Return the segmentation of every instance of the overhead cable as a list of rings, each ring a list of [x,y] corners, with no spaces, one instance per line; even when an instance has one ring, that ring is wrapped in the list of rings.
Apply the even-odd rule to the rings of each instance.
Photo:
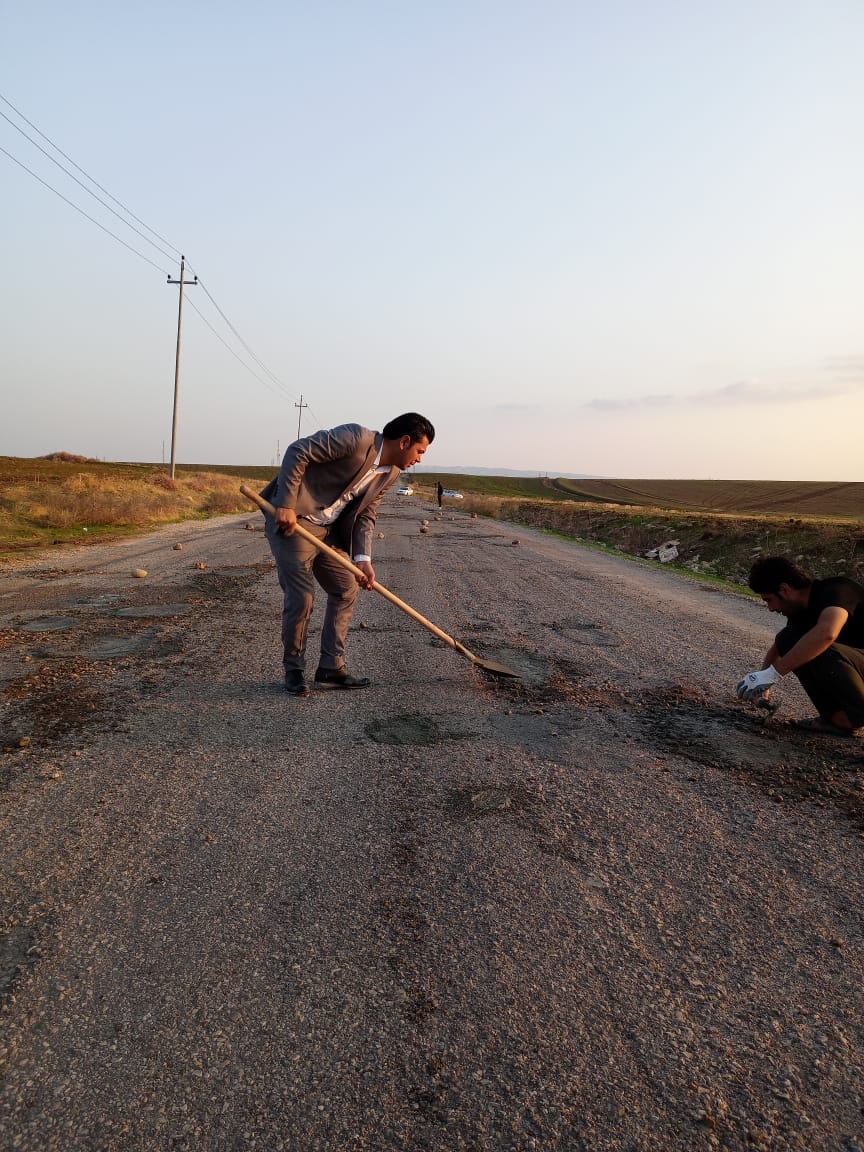
[[[163,243],[176,255],[180,256],[180,250],[163,237],[138,217],[119,200],[115,197],[61,149],[22,113],[5,97],[0,92],[0,99],[21,119],[72,165],[76,170],[80,172],[96,187],[122,208],[133,219]],[[14,127],[21,129],[10,120]],[[35,141],[31,141],[35,146]]]
[[[62,164],[57,160],[4,113],[0,110],[0,116],[24,136],[27,140],[85,191],[110,212],[127,227],[129,228],[168,259],[173,259],[172,253],[166,251],[147,236],[140,230],[130,223],[113,208],[97,195]]]
[[[217,331],[192,300],[186,297],[184,301],[197,313],[204,323],[241,365],[254,377],[277,395],[284,398],[282,394],[278,392],[269,381],[259,375],[247,364],[242,359]]]
[[[164,274],[169,275],[171,274],[157,264],[147,256],[140,252],[96,220],[46,181],[39,176],[0,145],[0,151],[70,206],[112,238],[146,262]]]
[[[63,172],[119,220],[169,260],[173,260],[172,252],[181,255],[179,250],[137,216],[92,177],[26,117],[1,93],[0,100],[88,180],[133,219],[171,250],[167,252],[107,204],[8,116],[0,110],[0,116],[5,120]],[[281,394],[272,387],[274,383],[285,397],[295,398],[288,387],[269,369],[246,342],[221,308],[199,277],[198,282],[222,319],[246,352],[270,380],[258,376],[230,346],[188,297],[187,301],[217,338],[249,373],[276,394]],[[171,274],[95,219],[0,145],[0,151],[40,183],[113,239],[170,278]]]
[[[211,294],[199,275],[197,282],[234,335],[246,351],[271,380],[276,384],[288,395],[294,397],[290,390],[267,366],[255,353],[243,338]],[[195,270],[189,265],[194,274]]]

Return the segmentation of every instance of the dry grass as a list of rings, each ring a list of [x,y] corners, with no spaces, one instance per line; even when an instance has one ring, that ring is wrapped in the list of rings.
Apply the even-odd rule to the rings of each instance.
[[[458,510],[513,521],[638,555],[670,538],[679,540],[679,565],[701,574],[741,583],[757,555],[788,553],[816,576],[843,572],[864,580],[864,485],[677,481],[551,481],[545,478],[480,477],[447,475],[444,483],[465,493]],[[88,461],[69,453],[54,453],[52,459],[0,458],[0,552],[8,554],[32,546],[118,535],[182,519],[253,511],[238,489],[242,481],[257,489],[274,474],[272,468],[180,467],[172,481],[163,466]],[[417,492],[432,501],[436,474],[411,477]],[[580,499],[564,485],[593,489]],[[765,506],[778,508],[776,513],[746,512]]]
[[[82,538],[86,529],[88,538],[121,534],[181,519],[252,510],[238,489],[243,479],[255,486],[261,481],[246,474],[211,473],[204,471],[178,471],[174,481],[164,471],[148,466],[109,465],[88,461],[84,467],[65,452],[61,459],[52,461],[13,461],[6,457],[0,466],[5,474],[0,481],[0,551],[11,552],[27,547]]]

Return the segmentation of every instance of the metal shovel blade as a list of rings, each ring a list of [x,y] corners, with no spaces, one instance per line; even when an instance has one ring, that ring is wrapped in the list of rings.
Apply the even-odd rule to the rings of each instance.
[[[521,674],[506,666],[497,662],[480,658],[475,656],[473,662],[487,671],[502,676],[514,678],[520,678]]]
[[[467,649],[457,641],[451,639],[451,643],[455,650],[466,657],[474,664],[491,673],[502,676],[514,678],[521,678],[520,674],[507,666],[498,662],[480,657]]]

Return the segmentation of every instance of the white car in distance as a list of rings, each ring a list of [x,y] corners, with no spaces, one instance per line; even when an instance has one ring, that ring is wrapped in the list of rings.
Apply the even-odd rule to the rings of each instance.
[[[397,491],[397,495],[402,496],[409,496],[413,495],[414,491],[412,487],[408,485],[402,485]]]

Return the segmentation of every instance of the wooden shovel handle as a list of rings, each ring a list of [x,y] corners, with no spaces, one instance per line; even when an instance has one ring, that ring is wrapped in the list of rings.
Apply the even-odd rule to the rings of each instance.
[[[462,645],[377,581],[372,584],[373,589],[429,631],[475,664],[483,664],[481,660]],[[297,522],[294,531],[337,562],[356,577],[366,578],[366,574],[352,562],[346,555],[323,542]],[[240,486],[240,492],[266,513],[274,517],[276,509],[272,504],[244,484]]]

